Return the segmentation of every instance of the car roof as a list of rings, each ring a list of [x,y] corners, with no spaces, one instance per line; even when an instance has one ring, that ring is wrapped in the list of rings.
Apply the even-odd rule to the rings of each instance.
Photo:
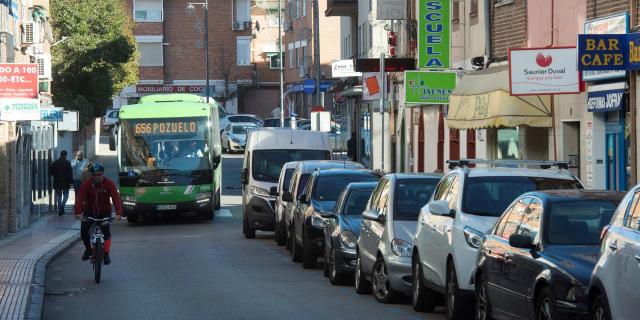
[[[317,171],[318,176],[325,176],[350,175],[370,175],[375,176],[374,172],[370,170],[358,168],[346,168],[348,169],[342,168],[332,168],[328,169],[322,169]]]
[[[438,180],[442,178],[442,174],[428,173],[392,173],[384,175],[386,176],[386,177],[398,179],[422,179],[427,178],[436,179]]]
[[[254,118],[259,119],[259,117],[253,114],[230,114],[226,116],[228,117],[245,116],[253,117]]]
[[[354,162],[350,161],[334,160],[307,160],[298,162],[298,166],[303,173],[310,173],[317,169],[324,170],[334,168],[343,168],[347,167],[353,169],[364,169],[364,166],[359,163]]]
[[[349,190],[364,189],[372,189],[376,187],[378,183],[379,182],[354,182],[350,183],[344,188]]]
[[[286,162],[283,166],[284,169],[296,169],[294,168],[298,165],[299,161],[289,161],[291,162]]]
[[[612,191],[590,190],[568,189],[566,190],[547,190],[528,192],[522,195],[525,196],[534,196],[553,202],[571,201],[580,200],[597,200],[612,201],[617,203],[621,202],[625,195],[625,192]]]
[[[233,126],[259,126],[256,123],[252,122],[230,122],[230,125]]]
[[[572,180],[577,179],[572,174],[564,170],[552,169],[542,169],[520,168],[496,167],[489,167],[485,168],[456,168],[454,171],[460,172],[468,169],[468,177],[483,177],[506,176],[531,177],[552,178]]]

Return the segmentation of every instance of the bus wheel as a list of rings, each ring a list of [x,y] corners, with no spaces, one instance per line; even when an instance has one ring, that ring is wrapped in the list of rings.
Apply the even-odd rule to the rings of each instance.
[[[137,223],[138,221],[138,214],[136,213],[128,213],[127,216],[127,221],[130,223]]]

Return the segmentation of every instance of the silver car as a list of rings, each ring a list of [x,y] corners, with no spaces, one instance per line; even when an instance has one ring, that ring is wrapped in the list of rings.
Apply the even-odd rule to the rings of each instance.
[[[400,294],[410,294],[412,282],[412,266],[411,253],[418,215],[421,207],[427,203],[441,176],[426,174],[387,174],[380,181],[371,196],[363,214],[360,233],[357,244],[357,259],[356,264],[355,287],[356,292],[360,294],[372,292],[377,301],[387,304]]]

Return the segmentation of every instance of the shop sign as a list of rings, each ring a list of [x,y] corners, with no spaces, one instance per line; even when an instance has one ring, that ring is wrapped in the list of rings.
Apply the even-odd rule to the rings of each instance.
[[[590,112],[607,112],[622,109],[625,105],[624,97],[625,87],[624,81],[619,83],[616,83],[593,86],[589,88],[587,103],[587,110]]]
[[[332,78],[355,77],[359,77],[363,74],[355,71],[354,66],[354,62],[352,59],[342,60],[332,62]]]
[[[63,121],[58,123],[58,131],[71,131],[75,132],[79,130],[79,126],[78,123],[79,115],[77,111],[63,111]]]
[[[205,87],[206,86],[200,85],[136,85],[136,92],[139,93],[149,94],[162,93],[202,93]]]
[[[577,56],[575,47],[562,47],[560,48],[533,48],[513,49],[509,50],[510,84],[510,91],[511,95],[530,95],[553,94],[574,94],[580,92],[580,88],[579,73],[576,67],[576,62]]]
[[[407,0],[377,0],[377,20],[403,20],[407,19]]]
[[[38,81],[37,64],[22,64],[4,63],[0,65],[0,99],[38,99]]]
[[[455,88],[457,76],[455,72],[443,72],[409,71],[405,71],[405,95],[407,104],[448,104],[450,95]]]
[[[5,121],[26,121],[41,120],[40,105],[40,101],[37,99],[0,99],[0,120]]]
[[[63,121],[63,108],[57,107],[49,107],[45,108],[43,107],[40,109],[41,121],[53,121],[57,122],[59,121]]]
[[[382,84],[380,80],[379,73],[363,73],[362,80],[363,85],[362,100],[367,101],[371,101],[380,100],[382,93]]]
[[[315,93],[316,88],[315,84],[315,80],[310,79],[306,79],[303,83],[303,92],[306,94],[311,94]]]
[[[303,92],[307,94],[315,94],[316,87],[315,86],[315,80],[311,79],[307,79],[302,82],[296,83],[291,86],[289,92],[294,93]],[[320,92],[326,92],[330,90],[332,83],[329,81],[322,81],[320,87]]]
[[[632,33],[630,34],[585,35],[578,35],[578,66],[580,70],[636,70],[640,69],[640,33]]]
[[[418,69],[450,69],[450,0],[439,0],[435,1],[423,0],[418,0]]]
[[[629,16],[627,13],[623,13],[588,21],[584,24],[584,34],[627,34],[629,27]],[[584,81],[592,81],[625,77],[627,72],[623,71],[595,70],[589,70],[582,73]]]

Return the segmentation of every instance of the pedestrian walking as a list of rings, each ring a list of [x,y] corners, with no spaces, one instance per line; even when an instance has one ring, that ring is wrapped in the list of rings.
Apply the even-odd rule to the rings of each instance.
[[[49,173],[53,178],[53,187],[55,191],[55,200],[59,216],[63,216],[65,207],[68,199],[69,191],[70,187],[73,182],[73,171],[70,163],[67,159],[67,153],[64,149],[60,154],[60,157],[49,166]]]
[[[80,187],[83,180],[83,176],[88,164],[88,159],[84,158],[82,151],[77,151],[75,159],[71,162],[71,166],[73,170],[73,181],[74,191],[77,197]]]
[[[356,162],[360,160],[358,156],[357,155],[357,134],[356,132],[352,132],[351,137],[347,142],[347,154],[349,158]],[[364,155],[364,139],[361,139],[361,150],[360,157],[361,159]]]

